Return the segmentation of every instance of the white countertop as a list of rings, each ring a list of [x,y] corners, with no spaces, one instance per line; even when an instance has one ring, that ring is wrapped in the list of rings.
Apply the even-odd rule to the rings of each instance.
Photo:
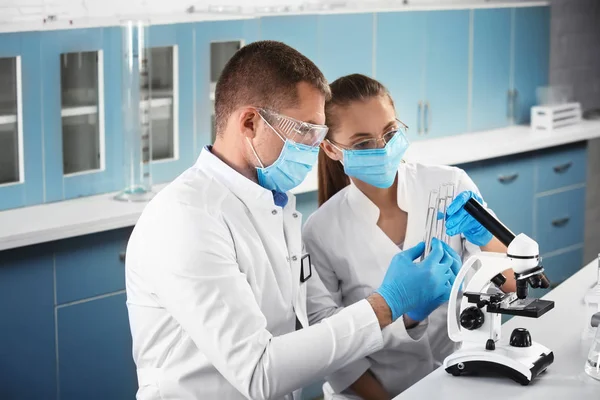
[[[4,211],[0,212],[0,251],[35,244],[134,225],[143,210],[145,203],[125,203],[113,200],[114,193]],[[406,161],[434,164],[454,165],[531,151],[600,137],[600,121],[584,121],[577,125],[556,130],[552,132],[533,132],[526,126],[516,126],[489,131],[477,132],[413,142],[405,157]],[[298,194],[317,190],[317,171],[315,167],[304,182],[292,192]],[[164,185],[155,187],[156,191],[160,190]]]
[[[396,400],[423,399],[503,399],[543,400],[552,399],[600,399],[600,383],[586,375],[583,368],[591,342],[583,343],[580,337],[584,322],[584,312],[583,295],[597,280],[597,262],[594,260],[543,298],[555,301],[555,308],[538,319],[517,317],[513,318],[503,325],[502,335],[509,335],[515,327],[523,327],[529,330],[533,340],[539,342],[553,351],[555,359],[548,369],[527,386],[522,386],[508,378],[498,377],[455,377],[447,373],[443,368],[439,368],[397,397]]]

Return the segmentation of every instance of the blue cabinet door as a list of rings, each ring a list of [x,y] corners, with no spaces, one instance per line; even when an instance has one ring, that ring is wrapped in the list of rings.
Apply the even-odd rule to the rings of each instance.
[[[45,246],[36,246],[0,252],[0,314],[2,318],[2,329],[0,335],[0,398],[5,399],[33,400],[44,399],[57,399],[53,273],[53,263],[52,252]]]
[[[57,313],[58,351],[60,396],[60,400],[74,400],[87,399],[91,400],[122,399],[134,399],[137,389],[137,381],[135,365],[132,358],[132,344],[127,312],[125,294],[119,294],[99,299],[58,308]]]
[[[200,22],[195,24],[195,63],[196,111],[196,121],[197,127],[193,142],[195,157],[199,154],[202,148],[211,143],[211,135],[212,125],[211,118],[213,106],[211,99],[211,57],[210,50],[212,42],[241,41],[242,46],[259,40],[260,34],[259,20],[253,18],[237,20]]]
[[[318,64],[318,42],[319,38],[318,33],[319,21],[319,17],[315,15],[305,15],[301,16],[288,16],[266,17],[260,19],[260,40],[273,40],[282,42],[294,48],[310,59],[316,64]]]
[[[21,133],[19,140],[22,145],[23,152],[19,156],[19,163],[22,163],[23,169],[19,173],[19,182],[0,184],[0,211],[7,209],[38,204],[44,202],[43,163],[43,152],[42,145],[43,141],[40,69],[42,65],[40,58],[40,34],[36,32],[28,32],[26,33],[8,33],[0,34],[0,57],[20,58],[16,68],[20,68],[21,81],[20,79],[21,90],[16,92],[21,102],[21,119],[18,118],[19,108],[15,115],[0,115],[5,118],[17,118],[18,129]],[[1,135],[6,133],[0,131]]]
[[[173,54],[176,79],[173,80],[177,86],[176,90],[177,94],[176,103],[172,108],[177,119],[174,132],[175,160],[162,160],[151,163],[152,179],[154,183],[168,182],[172,180],[193,164],[195,157],[193,142],[194,138],[194,88],[190,83],[194,81],[194,50],[193,45],[194,39],[193,24],[174,24],[170,25],[152,25],[149,30],[150,38],[149,42],[151,47],[173,47],[175,50]]]
[[[534,210],[534,191],[533,187],[534,179],[534,171],[533,160],[529,157],[505,157],[499,159],[466,165],[462,166],[477,186],[488,206],[508,228],[516,234],[525,233],[532,238],[533,232]]]
[[[585,184],[586,180],[587,160],[587,142],[583,142],[570,145],[539,151],[536,156],[536,192],[539,193],[579,184]]]
[[[585,188],[579,188],[554,194],[539,197],[536,201],[536,228],[535,237],[539,244],[540,248],[540,254],[544,254],[567,247],[577,245],[583,243],[584,239],[585,207]]]
[[[397,115],[403,122],[409,126],[408,136],[409,140],[418,140],[426,138],[421,134],[423,127],[421,123],[423,109],[418,105],[424,101],[425,37],[427,16],[426,12],[390,12],[376,14],[376,40],[375,77],[388,88],[394,100]]]
[[[508,108],[510,80],[511,9],[478,9],[473,11],[472,97],[470,116],[470,131],[479,131],[503,127],[508,125]]]
[[[426,96],[427,106],[424,113],[426,138],[452,135],[466,132],[468,115],[469,33],[469,10],[450,10],[448,11],[432,11],[427,13],[426,50]],[[409,78],[415,79],[415,75]]]
[[[125,264],[121,256],[125,252],[128,239],[132,228],[124,228],[63,240],[55,243],[55,248],[56,300],[59,305],[114,292],[125,290]]]
[[[318,66],[323,72],[328,81],[332,82],[342,76],[357,73],[373,77],[374,27],[374,14],[367,14],[357,14],[323,15],[319,17],[318,58]]]
[[[296,208],[302,215],[303,224],[307,219],[318,207],[318,191],[313,191],[296,195]]]
[[[550,7],[544,6],[540,7],[514,8],[514,87],[516,91],[515,108],[515,121],[520,124],[526,124],[530,122],[530,108],[537,104],[536,93],[537,88],[548,84],[549,67],[550,17]]]
[[[121,35],[120,28],[105,28],[83,29],[44,32],[41,38],[41,51],[44,64],[41,70],[42,78],[44,139],[45,201],[50,202],[114,191],[122,188],[124,179],[123,172],[121,117],[121,89],[120,85],[121,67]],[[97,111],[100,140],[100,148],[104,150],[104,169],[69,175],[63,174],[63,131],[61,111],[61,54],[66,53],[91,52],[98,51],[98,84],[99,94]]]

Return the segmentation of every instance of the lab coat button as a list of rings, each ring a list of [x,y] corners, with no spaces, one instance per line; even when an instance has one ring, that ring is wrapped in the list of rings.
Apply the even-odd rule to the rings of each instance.
[[[297,261],[297,256],[292,256],[292,261]]]
[[[272,215],[276,215],[277,214],[277,210],[273,209],[275,210],[272,210]]]
[[[296,213],[294,213],[292,214],[294,218],[297,218],[298,216],[298,214]]]

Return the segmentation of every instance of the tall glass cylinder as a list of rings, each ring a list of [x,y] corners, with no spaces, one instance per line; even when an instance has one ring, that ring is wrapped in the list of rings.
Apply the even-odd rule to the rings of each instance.
[[[151,106],[150,97],[151,79],[149,39],[149,23],[141,20],[128,20],[121,23],[122,44],[122,112],[124,143],[124,157],[125,187],[115,198],[119,200],[130,201],[147,201],[152,197],[151,162],[152,147],[151,138]]]

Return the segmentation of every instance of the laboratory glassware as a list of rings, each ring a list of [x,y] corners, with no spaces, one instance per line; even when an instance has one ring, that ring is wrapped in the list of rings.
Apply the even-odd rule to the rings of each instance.
[[[121,23],[122,44],[122,108],[124,143],[124,156],[125,188],[114,198],[125,201],[146,201],[153,198],[151,174],[151,156],[152,152],[151,127],[151,104],[150,100],[151,78],[149,39],[149,25],[147,21],[139,20],[128,20]]]
[[[585,365],[584,369],[586,373],[590,376],[595,379],[600,380],[600,330],[598,327],[600,320],[600,312],[595,314],[588,320],[588,324],[596,328],[596,333],[595,337],[588,354]]]
[[[597,259],[597,281],[595,285],[587,291],[584,297],[585,307],[586,310],[584,320],[584,324],[585,324],[582,335],[584,340],[594,337],[595,332],[596,328],[592,327],[589,322],[592,315],[596,313],[600,312],[600,253]]]

